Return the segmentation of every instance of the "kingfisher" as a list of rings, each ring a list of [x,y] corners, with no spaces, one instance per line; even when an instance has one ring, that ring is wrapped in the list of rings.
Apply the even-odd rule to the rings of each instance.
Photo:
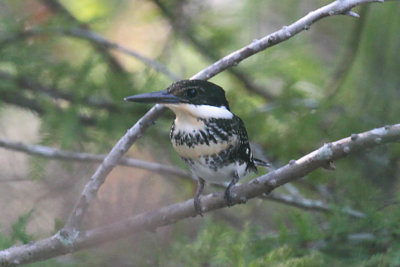
[[[145,103],[156,103],[161,104],[172,110],[176,116],[170,131],[170,138],[173,147],[189,168],[197,180],[198,184],[194,198],[194,207],[197,214],[202,215],[200,196],[204,188],[205,182],[217,184],[228,184],[224,196],[228,206],[232,205],[232,189],[239,180],[251,172],[257,172],[256,166],[269,166],[266,162],[253,157],[244,123],[240,118],[231,112],[223,88],[211,82],[203,80],[182,80],[174,83],[165,90],[152,93],[148,93],[126,97],[126,101]]]

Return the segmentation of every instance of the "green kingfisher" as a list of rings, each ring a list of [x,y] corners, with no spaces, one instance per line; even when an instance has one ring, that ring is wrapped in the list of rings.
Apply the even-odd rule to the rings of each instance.
[[[257,172],[256,165],[267,166],[263,161],[253,158],[249,143],[247,132],[243,121],[237,116],[231,112],[223,89],[216,84],[203,80],[182,80],[174,83],[165,90],[157,92],[136,95],[125,98],[124,100],[145,103],[156,103],[164,105],[173,111],[176,116],[171,128],[170,137],[173,147],[189,168],[198,181],[198,186],[194,198],[194,207],[197,213],[202,214],[200,198],[205,182],[220,184],[228,184],[224,195],[229,207],[232,203],[231,190],[238,180],[251,172]]]

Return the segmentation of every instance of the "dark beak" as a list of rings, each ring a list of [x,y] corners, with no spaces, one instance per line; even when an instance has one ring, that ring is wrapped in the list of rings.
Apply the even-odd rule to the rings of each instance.
[[[125,101],[130,101],[144,103],[149,103],[168,104],[176,104],[180,103],[185,102],[185,100],[171,94],[166,91],[168,90],[164,90],[158,92],[135,95],[124,98]]]

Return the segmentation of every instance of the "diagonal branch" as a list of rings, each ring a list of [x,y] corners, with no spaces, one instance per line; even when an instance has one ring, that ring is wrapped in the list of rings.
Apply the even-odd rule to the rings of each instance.
[[[272,46],[291,38],[301,31],[309,29],[312,24],[321,19],[329,16],[346,14],[355,6],[371,2],[382,2],[382,0],[352,0],[344,1],[338,0],[309,13],[305,16],[288,26],[284,26],[283,28],[232,53],[219,60],[210,66],[193,76],[192,79],[208,79],[225,70],[230,67],[235,66],[245,59]],[[82,194],[69,218],[68,218],[64,231],[73,237],[80,227],[82,219],[90,203],[95,197],[100,187],[104,182],[107,176],[116,165],[119,159],[127,152],[130,147],[144,132],[162,113],[165,108],[160,105],[155,105],[120,139],[110,152],[86,185],[83,190]]]
[[[88,183],[86,184],[80,197],[64,228],[67,233],[74,234],[79,228],[84,215],[87,210],[90,203],[95,197],[102,184],[103,184],[107,176],[118,163],[120,159],[128,150],[137,139],[141,137],[146,129],[161,115],[165,108],[160,105],[156,105],[148,112],[146,117],[142,117],[134,126],[130,128],[127,132],[117,143],[106,157],[103,162],[92,176]]]
[[[133,57],[135,58],[159,72],[164,74],[172,80],[175,81],[182,79],[178,75],[170,71],[166,66],[159,62],[153,59],[146,57],[135,51],[127,48],[121,45],[112,42],[103,37],[99,34],[95,32],[89,30],[78,28],[72,28],[68,30],[59,30],[64,34],[84,39],[94,42],[106,48],[113,49]]]
[[[41,0],[41,2],[54,12],[60,14],[64,16],[70,21],[72,22],[81,28],[88,28],[88,25],[85,24],[81,22],[62,5],[59,1],[55,0]],[[108,62],[114,71],[121,73],[125,73],[125,71],[123,67],[115,57],[111,54],[110,54],[108,50],[100,44],[96,43],[92,43],[94,49],[98,51]]]
[[[158,0],[153,0],[153,1],[164,15],[170,22],[173,28],[177,33],[182,35],[184,40],[190,43],[206,58],[212,62],[214,62],[220,58],[220,56],[216,54],[215,50],[198,40],[195,35],[191,33],[191,27],[186,22],[184,26],[180,25],[181,23],[176,19],[180,17],[180,14],[174,14],[169,10],[167,9],[165,5]],[[231,67],[228,71],[240,81],[249,92],[257,94],[264,98],[265,100],[269,101],[275,99],[268,89],[253,82],[243,70],[236,69]]]
[[[68,28],[40,29],[39,28],[27,30],[18,33],[14,35],[9,36],[0,40],[0,49],[16,41],[28,38],[39,35],[54,34],[71,36],[77,38],[83,39],[91,42],[108,49],[114,49],[120,52],[135,58],[145,64],[157,71],[165,75],[174,81],[181,80],[180,76],[174,73],[168,69],[165,65],[158,61],[147,57],[132,49],[126,47],[114,42],[110,41],[104,37],[97,33],[93,31],[85,29],[73,27],[74,28]]]
[[[257,53],[275,45],[291,38],[298,33],[309,29],[312,24],[321,19],[329,16],[346,14],[349,10],[358,5],[371,2],[384,2],[381,0],[354,0],[342,1],[338,0],[309,13],[305,16],[288,26],[283,26],[282,29],[253,42],[247,46],[228,55],[211,65],[211,66],[196,74],[193,78],[200,79],[209,79],[222,71],[236,65],[245,59]]]
[[[12,247],[0,252],[0,264],[6,266],[37,261],[68,253],[124,237],[129,233],[147,230],[154,230],[159,227],[171,224],[183,219],[192,217],[197,215],[193,205],[193,198],[183,202],[167,206],[156,211],[146,212],[107,226],[87,231],[80,234],[74,231],[72,235],[64,229],[51,237],[24,245]],[[358,134],[353,134],[349,137],[327,144],[297,160],[292,160],[284,166],[241,185],[234,186],[232,194],[234,204],[241,204],[260,195],[270,193],[275,189],[285,184],[301,177],[319,168],[326,166],[327,162],[335,161],[355,153],[390,142],[400,142],[400,124],[391,125]],[[202,197],[203,213],[226,207],[226,203],[223,192],[218,192]]]

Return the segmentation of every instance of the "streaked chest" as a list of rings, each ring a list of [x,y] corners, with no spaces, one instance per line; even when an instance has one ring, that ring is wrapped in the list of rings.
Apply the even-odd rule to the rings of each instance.
[[[183,124],[176,120],[175,121],[171,128],[170,138],[173,146],[176,151],[182,158],[191,159],[196,159],[207,156],[215,155],[227,150],[232,150],[238,145],[238,136],[234,135],[230,132],[222,129],[216,125],[203,120],[197,120],[196,122],[189,125],[187,123]]]

